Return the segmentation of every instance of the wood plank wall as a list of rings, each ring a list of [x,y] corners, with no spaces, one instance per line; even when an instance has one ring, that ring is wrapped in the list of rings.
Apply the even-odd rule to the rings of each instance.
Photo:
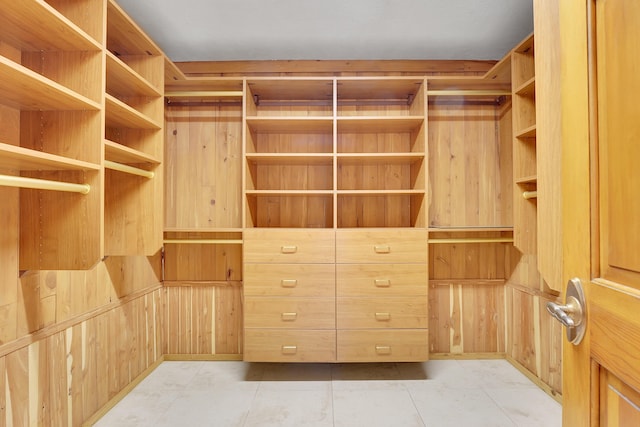
[[[19,235],[19,190],[0,186],[0,223],[2,227],[0,234],[0,426],[48,425],[53,426],[79,426],[138,376],[162,357],[163,339],[163,294],[161,286],[161,253],[151,257],[108,257],[88,271],[18,271]]]

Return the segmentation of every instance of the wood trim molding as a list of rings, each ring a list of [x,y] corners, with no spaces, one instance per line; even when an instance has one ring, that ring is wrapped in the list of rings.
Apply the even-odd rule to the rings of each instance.
[[[78,316],[73,317],[44,328],[32,333],[0,346],[0,357],[2,357],[49,337],[92,318],[96,317],[127,303],[162,289],[161,283],[136,291],[114,302],[107,304]]]
[[[396,74],[402,73],[413,74],[438,74],[483,75],[495,65],[497,61],[472,60],[349,60],[276,60],[272,61],[214,61],[180,62],[175,63],[178,69],[188,77],[207,77],[237,75],[244,76],[262,74],[283,74],[290,75],[311,73],[315,75],[325,74],[338,75],[345,73],[358,73],[364,75],[377,75],[389,73]]]

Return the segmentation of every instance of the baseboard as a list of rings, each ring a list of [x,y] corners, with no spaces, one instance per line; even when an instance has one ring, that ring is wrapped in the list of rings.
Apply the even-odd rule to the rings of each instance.
[[[112,398],[89,418],[82,423],[82,426],[92,426],[127,395],[164,361],[164,357],[162,356],[146,369]]]
[[[241,354],[164,354],[164,361],[243,361],[243,355]]]
[[[500,359],[506,359],[506,353],[496,353],[492,352],[490,353],[432,353],[428,356],[430,360],[477,360]]]

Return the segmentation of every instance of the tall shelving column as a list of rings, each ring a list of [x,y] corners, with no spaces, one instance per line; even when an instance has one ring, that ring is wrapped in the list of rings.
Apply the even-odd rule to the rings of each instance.
[[[334,120],[334,78],[253,78],[246,81],[244,123],[244,275],[244,328],[245,338],[244,359],[250,361],[331,362],[336,361],[335,302],[335,243]]]
[[[162,216],[158,214],[163,208],[163,170],[159,166],[163,161],[164,81],[164,55],[154,42],[139,28],[113,0],[108,0],[107,5],[105,127],[105,160],[105,255],[154,255],[162,246]]]
[[[101,0],[76,1],[73,6],[61,1],[26,1],[0,1],[0,37],[3,41],[0,51],[0,118],[3,124],[0,140],[0,171],[4,176],[2,185],[23,187],[14,191],[3,189],[3,208],[11,212],[6,215],[20,219],[7,227],[19,227],[19,242],[15,242],[15,253],[19,253],[19,269],[88,269],[102,258],[102,161],[101,127],[103,55],[102,51],[104,14]],[[43,187],[43,180],[82,185],[71,186],[80,192],[28,189],[25,178],[36,178],[35,187]],[[12,178],[17,177],[17,183],[11,183]]]
[[[512,50],[512,76],[513,128],[514,144],[513,149],[514,211],[514,246],[526,254],[537,254],[537,179],[536,144],[535,74],[534,49],[534,39],[532,34]]]

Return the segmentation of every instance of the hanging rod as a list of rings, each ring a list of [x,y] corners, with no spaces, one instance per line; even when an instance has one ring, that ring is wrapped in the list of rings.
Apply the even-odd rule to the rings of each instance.
[[[89,194],[91,186],[87,184],[79,184],[56,181],[47,180],[18,176],[4,175],[0,175],[0,186],[14,187],[35,189],[61,191],[68,192],[74,192],[84,194]]]
[[[430,96],[512,96],[511,91],[503,90],[464,90],[427,90],[427,95]]]
[[[172,244],[243,244],[243,240],[239,239],[164,239],[163,243]]]
[[[514,241],[512,237],[506,237],[502,238],[457,238],[429,239],[428,242],[430,244],[455,244],[478,243],[511,243]]]
[[[140,176],[148,178],[154,178],[154,172],[145,170],[127,165],[107,160],[105,160],[104,163],[105,168],[118,171]]]
[[[243,95],[243,91],[171,91],[169,92],[165,92],[165,97],[169,98],[174,97],[188,98],[189,97],[215,98],[242,97]]]
[[[530,199],[537,198],[537,191],[524,191],[522,194],[522,195],[524,199]]]

